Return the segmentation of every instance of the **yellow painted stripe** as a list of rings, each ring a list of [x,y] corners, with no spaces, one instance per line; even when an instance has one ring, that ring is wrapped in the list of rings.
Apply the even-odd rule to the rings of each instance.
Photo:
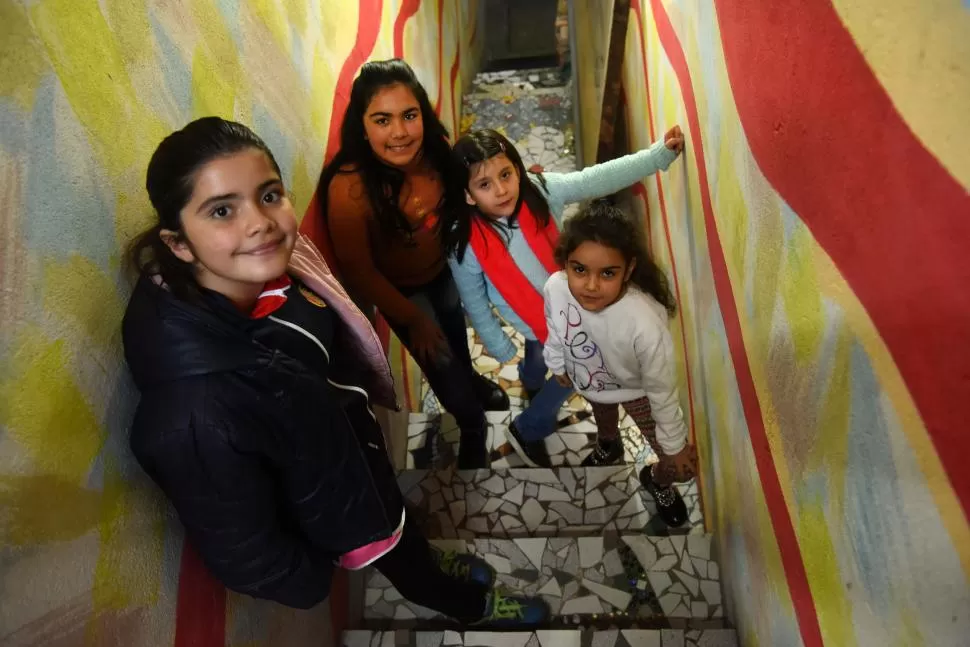
[[[870,67],[913,132],[963,186],[970,191],[970,101],[970,9],[964,0],[832,0],[833,5]]]

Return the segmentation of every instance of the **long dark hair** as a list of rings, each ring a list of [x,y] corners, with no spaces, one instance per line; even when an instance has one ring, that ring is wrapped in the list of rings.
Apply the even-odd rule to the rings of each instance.
[[[409,240],[414,230],[400,208],[400,194],[405,178],[405,173],[382,162],[375,154],[365,137],[364,120],[367,108],[374,96],[382,89],[401,83],[412,92],[419,104],[424,130],[421,154],[441,176],[444,192],[436,208],[440,221],[461,195],[454,190],[453,172],[450,163],[449,133],[434,111],[426,91],[409,65],[400,59],[365,62],[353,84],[349,103],[340,128],[340,149],[322,171],[317,189],[317,195],[323,220],[327,218],[328,189],[333,178],[339,173],[359,173],[369,202],[380,231],[386,236],[402,236]]]
[[[555,252],[555,259],[560,266],[565,267],[569,255],[584,242],[592,241],[619,251],[627,263],[636,260],[636,266],[629,280],[639,288],[649,294],[667,309],[669,316],[675,315],[677,305],[664,272],[656,264],[647,251],[637,227],[630,217],[608,200],[596,200],[565,222]]]
[[[127,255],[129,264],[140,275],[152,277],[159,276],[174,295],[182,299],[193,300],[199,295],[199,288],[192,265],[177,258],[161,237],[162,230],[174,231],[179,238],[184,236],[181,219],[181,211],[192,197],[197,171],[210,161],[249,149],[258,149],[266,155],[276,173],[282,177],[279,166],[267,145],[245,125],[215,117],[206,117],[194,121],[168,136],[158,145],[148,165],[146,176],[146,189],[157,218],[156,223],[133,239],[129,246]]]
[[[467,133],[456,142],[452,150],[453,167],[457,169],[462,194],[470,185],[473,166],[484,162],[500,154],[505,154],[517,170],[519,178],[519,198],[513,214],[509,219],[508,227],[515,227],[520,206],[524,201],[536,218],[540,227],[548,225],[551,215],[547,200],[529,178],[518,150],[503,134],[491,129],[484,129]],[[451,214],[451,220],[443,223],[445,249],[447,254],[454,254],[460,263],[463,258],[470,239],[472,226],[488,226],[502,233],[502,225],[482,214],[478,208],[461,201]],[[544,177],[540,174],[534,174],[542,187],[546,187]]]

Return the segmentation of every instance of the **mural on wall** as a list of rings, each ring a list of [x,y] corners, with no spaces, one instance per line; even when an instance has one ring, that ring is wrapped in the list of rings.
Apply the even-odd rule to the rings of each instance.
[[[970,635],[970,535],[970,474],[961,463],[970,452],[965,426],[970,417],[970,291],[970,261],[963,248],[970,237],[970,151],[957,143],[970,137],[970,11],[955,2],[865,1],[739,3],[719,0],[634,0],[627,40],[624,77],[631,148],[646,146],[673,124],[681,123],[688,138],[684,162],[648,180],[636,194],[648,222],[652,249],[671,274],[681,308],[673,327],[690,398],[686,405],[702,456],[706,516],[718,540],[729,608],[745,645],[959,645]]]
[[[213,583],[190,550],[184,550],[179,525],[154,487],[130,457],[126,432],[137,396],[124,370],[119,325],[130,285],[121,268],[123,246],[149,222],[150,209],[143,187],[145,166],[155,146],[170,131],[201,115],[216,114],[250,124],[273,148],[299,211],[308,207],[325,153],[359,65],[369,58],[405,57],[416,69],[450,129],[457,126],[462,84],[474,66],[476,1],[410,0],[261,0],[242,3],[207,0],[177,2],[102,0],[4,0],[0,5],[4,34],[0,42],[0,191],[5,207],[0,217],[0,559],[0,642],[6,645],[318,645],[331,630],[326,608],[303,613],[229,593]]]

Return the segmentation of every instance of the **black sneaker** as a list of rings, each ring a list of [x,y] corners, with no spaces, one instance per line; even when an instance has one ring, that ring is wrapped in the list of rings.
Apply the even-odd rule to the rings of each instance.
[[[451,578],[464,582],[480,584],[487,589],[494,587],[495,573],[492,567],[484,560],[474,555],[458,552],[451,550],[446,551],[432,546],[433,554],[440,569]]]
[[[611,442],[598,441],[596,445],[591,453],[585,458],[581,464],[582,467],[594,467],[614,465],[621,463],[624,456],[624,450],[622,442],[618,439]]]
[[[548,605],[542,598],[536,597],[514,596],[506,596],[497,591],[492,591],[488,597],[485,617],[469,624],[477,628],[516,629],[530,627],[542,626],[548,621],[550,613]]]
[[[684,524],[688,518],[688,512],[684,501],[675,486],[660,487],[653,481],[652,472],[652,465],[647,465],[640,471],[639,478],[642,485],[653,497],[657,506],[658,515],[669,527],[678,527]]]
[[[482,375],[476,373],[473,385],[474,390],[485,411],[506,411],[510,409],[510,401],[508,396],[501,386]]]
[[[529,467],[552,467],[551,460],[547,451],[544,440],[534,441],[524,441],[514,422],[509,425],[506,433],[506,437],[516,452]]]

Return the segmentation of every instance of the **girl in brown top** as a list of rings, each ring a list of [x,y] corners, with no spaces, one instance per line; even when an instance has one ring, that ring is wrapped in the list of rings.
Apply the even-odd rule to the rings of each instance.
[[[439,227],[442,216],[464,201],[464,196],[452,188],[462,186],[452,178],[447,130],[436,116],[426,92],[407,63],[394,59],[365,63],[353,85],[349,104],[341,127],[340,150],[322,172],[317,194],[321,202],[320,214],[328,229],[342,279],[358,301],[376,307],[417,361],[443,406],[454,415],[462,432],[457,466],[462,469],[487,467],[485,410],[508,410],[509,399],[499,386],[476,374],[471,363],[464,316],[458,293],[446,264]]]

